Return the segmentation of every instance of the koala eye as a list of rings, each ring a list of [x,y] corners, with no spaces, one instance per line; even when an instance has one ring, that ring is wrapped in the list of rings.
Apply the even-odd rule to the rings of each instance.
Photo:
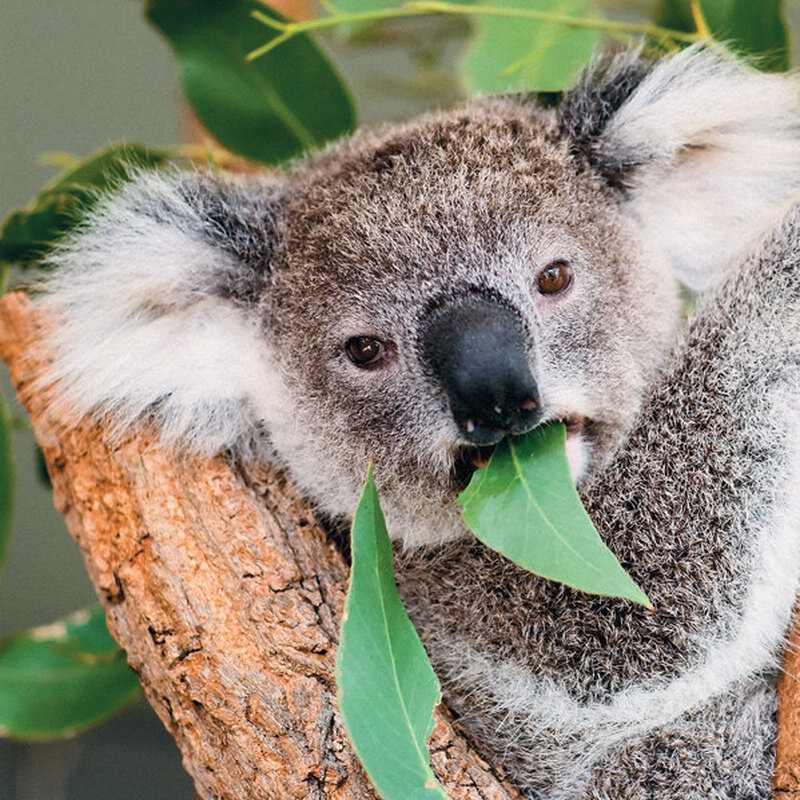
[[[537,285],[538,291],[542,294],[555,294],[563,291],[572,283],[573,272],[568,262],[559,260],[552,263],[539,274],[537,281]]]
[[[384,360],[388,352],[387,346],[381,340],[366,336],[357,336],[348,340],[345,345],[345,349],[350,359],[357,367],[369,369],[375,367]]]

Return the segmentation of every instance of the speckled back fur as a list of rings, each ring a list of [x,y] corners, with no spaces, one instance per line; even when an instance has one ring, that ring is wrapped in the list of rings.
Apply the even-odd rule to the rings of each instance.
[[[599,60],[555,109],[525,97],[484,98],[401,125],[359,133],[277,175],[243,179],[196,173],[142,173],[102,203],[50,257],[51,272],[41,285],[41,302],[58,316],[51,344],[57,357],[45,381],[59,384],[66,425],[91,412],[118,432],[149,418],[178,449],[279,460],[326,515],[346,518],[357,502],[368,461],[372,461],[390,532],[397,541],[398,584],[459,720],[486,755],[504,766],[530,797],[551,800],[767,799],[773,758],[776,666],[800,576],[800,256],[800,122],[795,78],[763,75],[721,54],[694,48],[656,63],[633,52]],[[454,416],[450,391],[429,355],[431,326],[450,308],[470,308],[477,300],[513,320],[515,355],[537,383],[540,420],[571,422],[567,448],[574,477],[600,534],[652,599],[654,610],[583,594],[530,575],[477,543],[463,527],[455,498],[469,476],[476,449]],[[347,353],[358,336],[380,341],[385,354],[375,369],[362,368]],[[568,264],[573,280],[564,291],[548,296],[536,287],[552,264]],[[679,284],[701,291],[694,319],[681,324]]]

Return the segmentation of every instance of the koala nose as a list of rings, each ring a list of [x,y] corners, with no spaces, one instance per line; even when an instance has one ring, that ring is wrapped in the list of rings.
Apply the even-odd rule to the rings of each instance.
[[[537,386],[528,366],[527,351],[521,320],[513,310],[496,301],[479,296],[471,296],[436,311],[427,322],[423,337],[424,357],[447,392],[453,416],[463,436],[469,441],[480,445],[497,443],[508,433],[521,433],[534,427],[541,419],[540,400]]]

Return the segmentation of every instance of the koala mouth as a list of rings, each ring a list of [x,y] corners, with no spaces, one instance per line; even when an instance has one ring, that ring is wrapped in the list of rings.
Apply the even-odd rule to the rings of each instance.
[[[452,475],[454,484],[457,491],[463,491],[469,483],[475,471],[485,467],[488,463],[494,450],[497,445],[463,445],[458,448],[453,462]],[[587,419],[576,416],[555,420],[565,423],[568,444],[582,433],[587,425]],[[555,421],[549,420],[542,424]]]
[[[469,483],[475,471],[487,465],[496,445],[464,445],[459,447],[454,459],[452,470],[452,475],[455,487],[458,492],[463,491]]]
[[[576,416],[576,417],[567,418],[560,420],[565,424],[567,439],[569,439],[579,435],[583,432],[585,427],[589,424],[585,418]]]

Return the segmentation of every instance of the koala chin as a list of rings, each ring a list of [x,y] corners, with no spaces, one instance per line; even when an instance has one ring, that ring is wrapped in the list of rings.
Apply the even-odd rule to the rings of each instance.
[[[799,318],[800,132],[796,79],[759,73],[721,54],[697,47],[657,62],[630,52],[597,60],[555,108],[531,96],[483,98],[400,125],[365,131],[279,173],[253,178],[186,172],[139,173],[99,205],[52,255],[39,299],[58,319],[50,342],[56,356],[47,379],[67,401],[67,423],[92,413],[120,433],[147,418],[176,449],[278,460],[328,516],[348,516],[355,507],[370,460],[398,553],[400,590],[443,682],[447,701],[487,756],[504,766],[531,798],[767,799],[774,746],[775,675],[800,573],[800,322]],[[602,536],[654,602],[653,611],[571,590],[523,572],[477,543],[462,525],[454,497],[500,439],[558,419],[568,426],[567,455],[587,508]],[[699,293],[695,318],[681,322],[681,285]]]

